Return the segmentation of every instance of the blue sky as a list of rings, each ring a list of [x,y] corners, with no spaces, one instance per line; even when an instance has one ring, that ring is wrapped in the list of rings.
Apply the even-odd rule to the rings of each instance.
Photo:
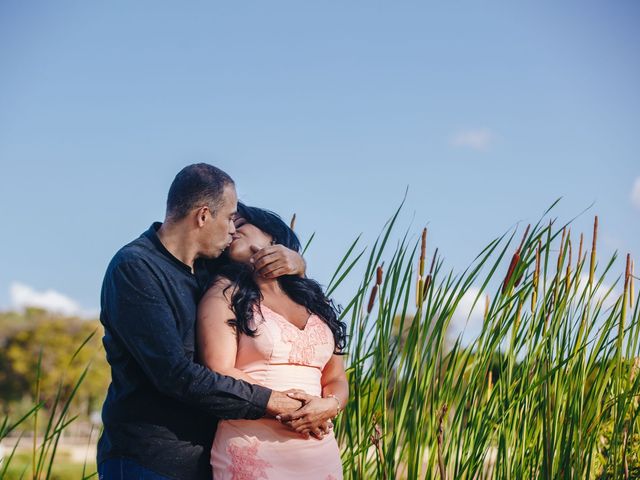
[[[573,229],[590,232],[593,214],[601,216],[601,253],[640,253],[640,28],[640,4],[632,1],[590,2],[200,2],[1,2],[0,6],[0,134],[2,246],[0,253],[0,309],[7,310],[34,299],[86,312],[97,311],[102,274],[113,253],[163,215],[166,192],[175,173],[186,164],[202,160],[223,168],[235,178],[242,200],[275,210],[287,219],[296,211],[301,238],[318,233],[308,257],[310,274],[325,283],[348,244],[360,232],[370,242],[410,188],[400,227],[429,225],[430,247],[439,246],[448,267],[462,270],[488,241],[518,223],[533,222],[555,198],[564,197],[555,214],[565,221],[594,203]]]

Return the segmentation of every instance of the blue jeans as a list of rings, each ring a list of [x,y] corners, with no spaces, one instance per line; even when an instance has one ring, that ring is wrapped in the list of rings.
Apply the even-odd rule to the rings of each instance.
[[[100,463],[98,467],[98,476],[99,480],[171,480],[167,477],[163,476],[143,467],[137,463],[127,458],[112,458]]]

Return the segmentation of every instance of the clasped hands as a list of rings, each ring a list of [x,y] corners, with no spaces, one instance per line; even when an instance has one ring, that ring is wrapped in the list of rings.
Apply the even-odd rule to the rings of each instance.
[[[296,410],[277,415],[276,419],[290,428],[307,438],[311,435],[318,439],[322,439],[325,435],[329,434],[333,426],[332,420],[338,413],[339,409],[338,404],[334,398],[326,398],[310,395],[303,391],[298,389],[291,389],[284,392],[290,398],[302,402],[302,406]]]

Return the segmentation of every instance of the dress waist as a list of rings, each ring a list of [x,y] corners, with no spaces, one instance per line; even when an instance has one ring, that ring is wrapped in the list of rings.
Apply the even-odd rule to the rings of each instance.
[[[262,385],[273,390],[279,391],[283,391],[291,389],[300,389],[311,395],[321,396],[321,370],[315,367],[302,365],[282,364],[273,364],[263,365],[253,365],[240,368]]]

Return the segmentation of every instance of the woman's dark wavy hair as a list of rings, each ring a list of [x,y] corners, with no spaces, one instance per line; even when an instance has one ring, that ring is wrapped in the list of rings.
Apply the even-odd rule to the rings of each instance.
[[[231,306],[236,318],[227,322],[239,332],[251,336],[255,336],[256,330],[250,327],[253,317],[253,309],[255,305],[259,305],[262,298],[259,288],[254,279],[252,267],[229,259],[225,253],[216,263],[215,270],[217,276],[213,282],[222,277],[226,278],[232,282],[228,288],[232,288]],[[291,299],[322,319],[332,331],[335,343],[335,353],[343,353],[346,346],[346,324],[338,319],[339,309],[332,300],[326,297],[321,286],[314,280],[293,275],[280,276],[277,280],[281,288]],[[297,252],[301,251],[301,244],[293,230],[276,214],[270,211],[238,203],[238,215],[273,238],[274,242]]]

